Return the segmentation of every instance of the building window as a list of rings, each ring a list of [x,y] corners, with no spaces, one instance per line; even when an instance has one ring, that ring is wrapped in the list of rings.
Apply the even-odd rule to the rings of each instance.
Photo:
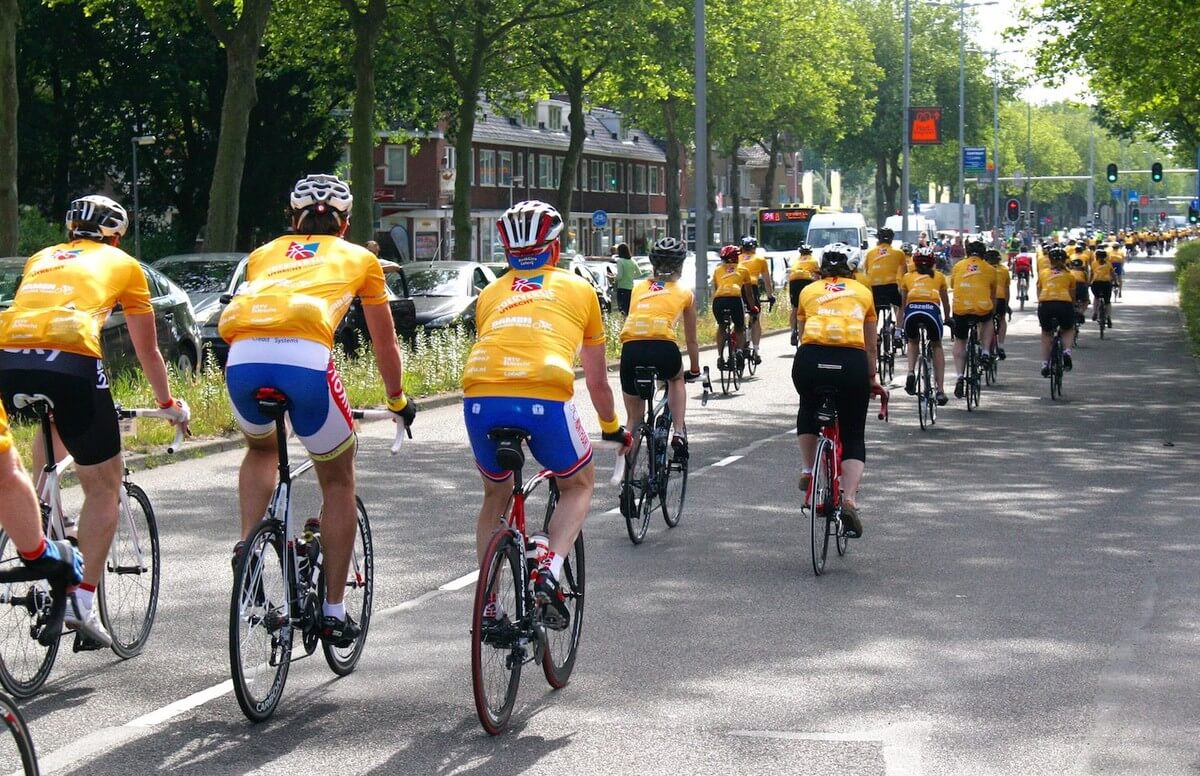
[[[510,186],[513,182],[513,155],[511,151],[501,151],[499,154],[499,163],[497,183],[501,186]]]
[[[604,162],[604,191],[611,192],[615,192],[619,191],[619,184],[617,172],[618,166],[616,162]]]
[[[516,155],[514,171],[514,176],[522,176],[525,164],[525,154],[522,152],[517,152]],[[529,178],[525,178],[526,182],[530,180]],[[532,154],[530,154],[530,155],[532,159]]]
[[[496,152],[493,150],[481,150],[479,155],[480,161],[479,169],[480,183],[481,186],[492,186],[496,185]]]
[[[550,130],[558,131],[562,129],[563,123],[562,118],[563,114],[563,110],[561,106],[549,105],[547,117],[548,119],[547,125]]]
[[[646,176],[647,170],[645,165],[636,165],[634,168],[633,178],[634,182],[634,192],[640,194],[644,194],[647,192],[646,185]]]
[[[557,189],[561,185],[564,163],[564,157],[560,156],[555,156],[554,161],[553,186]]]
[[[454,146],[445,146],[442,159],[442,170],[452,171],[456,169],[456,150]]]
[[[545,154],[538,155],[537,168],[537,187],[543,189],[549,189],[553,187],[552,179],[553,159],[549,156]]]
[[[581,191],[588,191],[587,161],[582,159],[578,161],[576,170],[577,184],[576,188]]]
[[[599,192],[604,190],[601,182],[602,178],[602,163],[598,161],[591,161],[590,187],[591,191]]]
[[[406,185],[407,161],[408,152],[406,146],[388,145],[385,150],[385,170],[384,183],[391,185]]]
[[[649,194],[654,195],[662,194],[660,169],[658,166],[649,166]]]
[[[476,157],[475,150],[473,147],[470,151],[470,166],[471,170],[470,177],[470,183],[473,187],[476,183]]]

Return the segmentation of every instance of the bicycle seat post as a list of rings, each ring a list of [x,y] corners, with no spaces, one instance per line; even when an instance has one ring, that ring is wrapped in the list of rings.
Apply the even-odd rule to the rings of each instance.
[[[290,467],[287,449],[287,429],[285,419],[287,407],[287,397],[280,391],[274,388],[264,387],[255,392],[255,398],[260,411],[275,422],[278,459],[278,470],[281,483],[290,483]]]

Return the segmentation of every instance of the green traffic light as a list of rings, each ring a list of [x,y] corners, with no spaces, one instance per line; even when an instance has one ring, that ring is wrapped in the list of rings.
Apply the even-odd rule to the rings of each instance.
[[[1151,177],[1154,182],[1161,182],[1163,178],[1163,167],[1161,163],[1157,162],[1152,164],[1151,173]]]
[[[1107,181],[1111,183],[1118,181],[1118,169],[1116,163],[1109,163],[1107,166]]]

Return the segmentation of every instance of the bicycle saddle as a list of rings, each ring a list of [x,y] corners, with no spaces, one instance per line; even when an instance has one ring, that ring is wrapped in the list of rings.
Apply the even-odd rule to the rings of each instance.
[[[34,394],[18,393],[13,396],[13,404],[16,409],[36,408],[39,404],[43,404],[46,408],[53,409],[54,405],[51,399],[43,394]]]
[[[255,399],[260,410],[266,415],[273,418],[281,417],[286,410],[288,400],[285,394],[277,389],[269,387],[261,387],[255,391]]]
[[[530,434],[522,429],[510,427],[498,427],[488,431],[488,438],[498,443],[498,449],[496,455],[497,461],[503,470],[516,472],[522,469],[525,458],[522,443],[528,441]]]
[[[639,366],[635,368],[635,381],[636,393],[641,399],[649,401],[653,399],[656,385],[657,371],[655,367]]]
[[[822,398],[822,402],[816,413],[816,419],[821,426],[827,426],[833,423],[837,417],[836,401],[837,389],[830,387],[822,387],[815,392]]]

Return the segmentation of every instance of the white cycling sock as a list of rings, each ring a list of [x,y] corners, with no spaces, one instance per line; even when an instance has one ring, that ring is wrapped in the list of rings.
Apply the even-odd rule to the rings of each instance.
[[[555,580],[559,579],[561,570],[564,562],[564,558],[562,555],[555,553],[551,553],[550,557],[549,570]]]
[[[85,615],[89,612],[93,605],[94,595],[94,591],[86,590],[81,587],[75,590],[75,598],[79,608],[81,615]]]
[[[346,613],[344,601],[336,604],[332,604],[326,601],[322,605],[322,611],[324,616],[336,618],[342,620],[346,620]]]

